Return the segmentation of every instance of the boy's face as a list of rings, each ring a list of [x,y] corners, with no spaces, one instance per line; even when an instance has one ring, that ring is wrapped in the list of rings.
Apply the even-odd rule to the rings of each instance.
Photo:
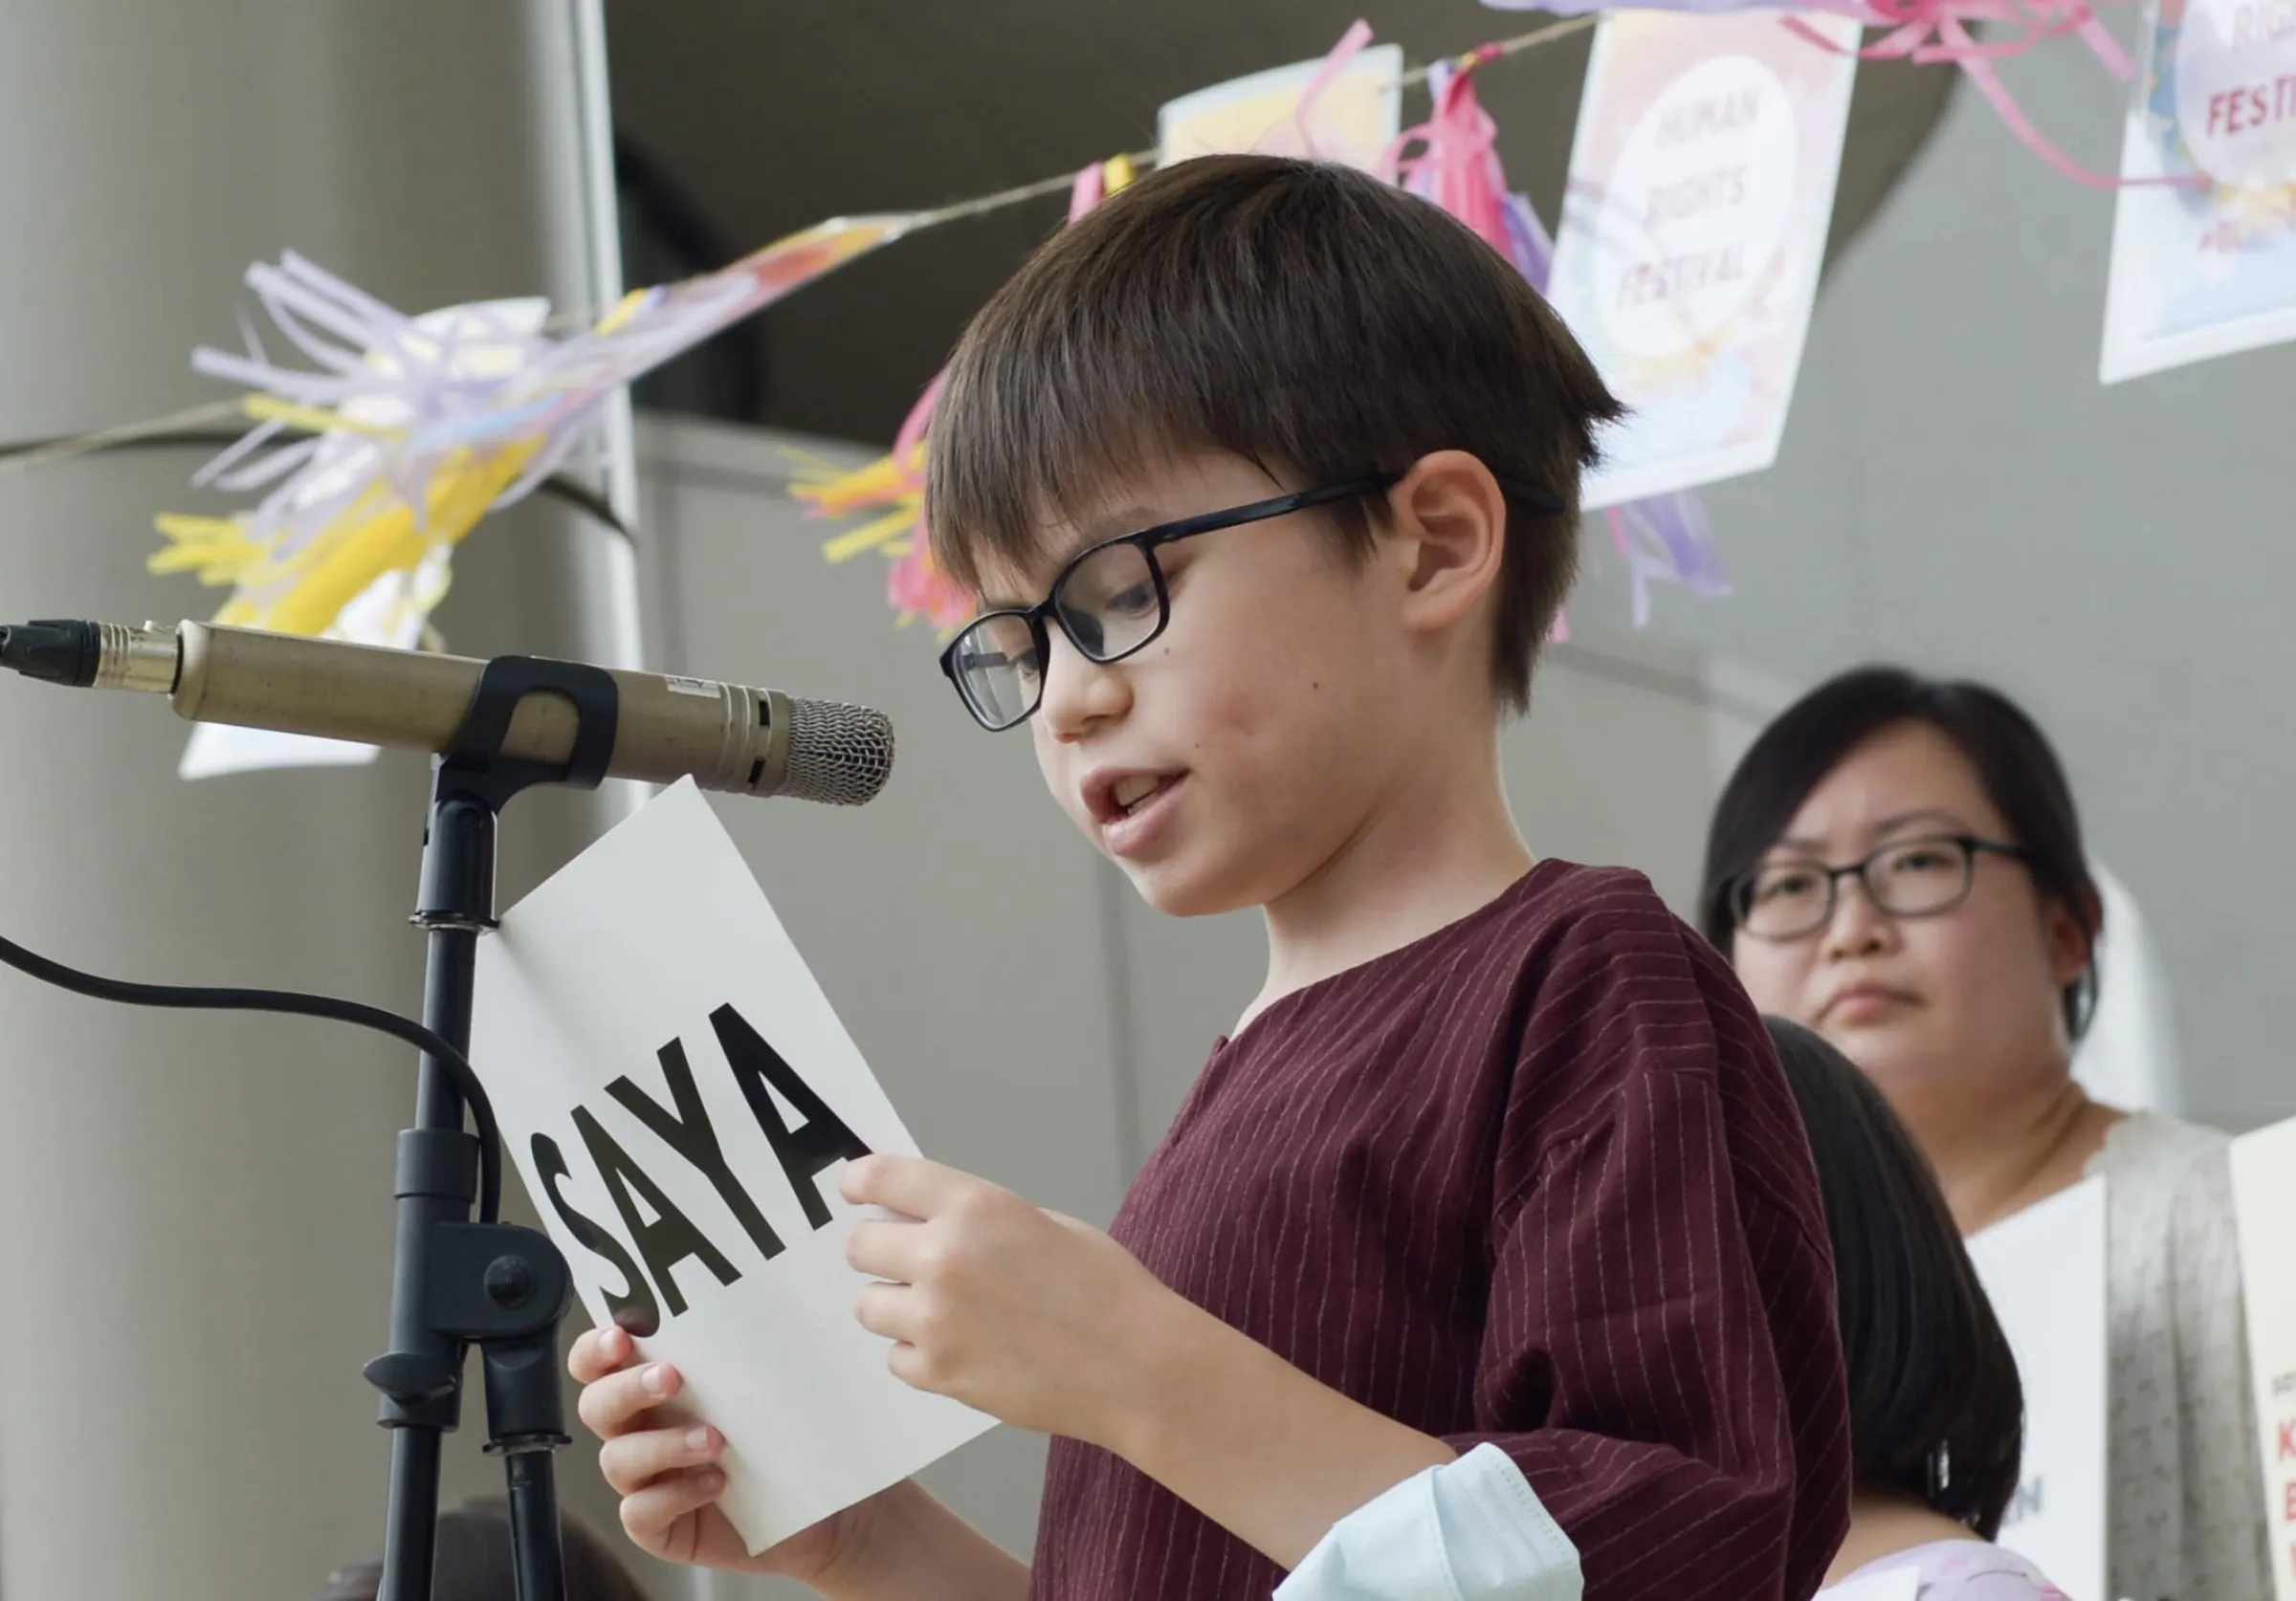
[[[1398,731],[1413,665],[1390,562],[1352,559],[1318,512],[1309,511],[1177,540],[1157,550],[1169,590],[1170,619],[1162,634],[1137,654],[1106,666],[1086,660],[1053,625],[1040,708],[1029,722],[1041,769],[1053,796],[1086,836],[1123,868],[1147,901],[1171,915],[1207,914],[1274,902],[1311,879],[1374,820],[1395,766],[1380,750]],[[983,587],[1000,603],[1035,603],[1071,554],[1097,539],[1267,498],[1291,489],[1242,459],[1208,452],[1162,462],[1107,493],[1090,515],[1049,531],[1048,559],[1027,572],[990,571]]]

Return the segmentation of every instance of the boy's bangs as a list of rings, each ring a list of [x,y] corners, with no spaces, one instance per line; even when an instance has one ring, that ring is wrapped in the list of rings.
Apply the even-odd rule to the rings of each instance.
[[[1127,329],[1084,331],[1061,323],[981,340],[952,372],[939,405],[928,465],[931,537],[936,559],[952,579],[978,594],[992,572],[1045,578],[1079,542],[1070,531],[1088,527],[1163,462],[1207,449],[1243,456],[1277,472],[1291,453],[1275,448],[1267,417],[1253,421],[1254,396],[1221,394],[1226,375],[1189,347],[1198,341],[1185,315],[1165,319],[1141,307],[1168,337],[1148,350]],[[1244,371],[1260,370],[1257,362],[1236,363]]]
[[[1052,408],[1037,408],[1011,420],[975,415],[936,439],[929,529],[935,559],[951,579],[976,596],[1019,580],[1030,593],[1049,582],[1058,566],[1086,541],[1079,533],[1104,513],[1127,486],[1141,482],[1154,463],[1191,448],[1167,429],[1145,430],[1137,416],[1103,413],[1088,418],[1070,408],[1051,423]],[[1105,536],[1133,531],[1109,528]]]

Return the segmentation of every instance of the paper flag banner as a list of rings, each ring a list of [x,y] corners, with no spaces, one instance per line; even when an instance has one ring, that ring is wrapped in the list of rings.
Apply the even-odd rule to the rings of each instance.
[[[163,517],[167,545],[151,562],[157,571],[188,571],[238,590],[216,622],[317,636],[387,572],[412,572],[433,549],[458,541],[487,512],[520,498],[558,468],[610,392],[815,277],[909,230],[921,213],[833,219],[769,245],[727,268],[675,284],[632,292],[593,330],[560,341],[541,334],[541,301],[456,307],[412,318],[298,256],[251,267],[246,278],[276,331],[309,366],[274,362],[251,326],[244,354],[203,348],[193,354],[197,370],[249,385],[255,427],[201,475],[225,490],[268,490],[255,510],[237,517]],[[277,445],[286,428],[313,429],[318,437]]]
[[[2229,1157],[2239,1240],[2253,1391],[2262,1458],[2257,1494],[2263,1496],[2277,1601],[2296,1601],[2296,1254],[2289,1249],[2289,1221],[2296,1217],[2296,1119],[2246,1134],[2232,1142]]]
[[[672,1362],[687,1380],[676,1414],[717,1425],[726,1437],[724,1512],[755,1552],[909,1476],[994,1425],[987,1416],[903,1384],[885,1366],[889,1343],[859,1327],[853,1302],[865,1280],[845,1262],[845,1236],[860,1211],[842,1202],[835,1178],[844,1159],[872,1150],[914,1154],[916,1148],[705,799],[689,779],[665,791],[520,903],[479,946],[471,1056],[494,1102],[508,1151],[596,1324],[626,1308],[659,1327],[637,1342],[645,1359]]]
[[[825,556],[831,563],[842,562],[872,549],[894,558],[887,571],[887,599],[903,627],[921,616],[943,632],[954,630],[976,611],[977,601],[945,575],[935,559],[924,514],[924,469],[928,430],[946,375],[945,369],[933,378],[902,424],[889,454],[852,472],[820,471],[801,460],[791,492],[812,516],[842,517],[873,513],[858,527],[845,530],[825,542]],[[1072,181],[1068,221],[1072,223],[1135,180],[1137,170],[1130,157],[1118,156],[1082,168]]]
[[[2033,123],[1999,75],[1996,63],[2067,33],[2078,34],[2108,73],[2124,82],[2130,77],[2130,62],[2086,0],[1805,0],[1783,8],[1771,7],[1787,27],[1821,48],[1879,59],[1958,66],[2020,143],[2061,174],[2090,186],[2113,187],[2115,181],[2073,162]],[[1722,14],[1764,8],[1761,0],[1636,0],[1636,9],[1665,10],[1680,14]],[[1536,10],[1567,17],[1603,10],[1603,0],[1482,0],[1485,5],[1505,11]],[[1845,44],[1837,32],[1819,23],[1822,17],[1848,18],[1884,33],[1880,40],[1860,50],[1854,33]]]
[[[1157,123],[1159,165],[1207,154],[1246,152],[1288,156],[1313,156],[1373,171],[1400,131],[1402,54],[1399,45],[1368,46],[1369,29],[1358,22],[1328,58],[1269,70],[1187,94],[1161,106]]]
[[[1605,438],[1606,462],[1587,479],[1583,502],[1592,510],[1766,469],[1776,459],[1810,318],[1845,130],[1855,57],[1818,49],[1779,26],[1775,11],[1704,17],[1631,10],[1608,14],[1598,29],[1584,86],[1549,296],[1633,415]],[[1847,19],[1816,17],[1809,26],[1845,48],[1855,47],[1858,27]]]
[[[2108,1601],[2106,1566],[2108,1467],[2108,1367],[2106,1179],[2093,1176],[1968,1238],[1969,1254],[2015,1356],[2024,1393],[2025,1434],[2020,1477],[1997,1542],[2037,1567],[2073,1601]]]
[[[260,425],[195,475],[194,481],[234,492],[272,488],[252,512],[233,518],[163,516],[158,523],[168,543],[146,563],[155,572],[196,570],[205,582],[233,584],[233,594],[216,615],[218,623],[308,635],[323,634],[356,599],[431,561],[437,578],[422,591],[430,604],[445,595],[445,554],[482,515],[501,482],[517,472],[529,451],[460,452],[430,476],[421,516],[397,496],[391,443],[423,420],[428,394],[497,382],[532,357],[548,302],[533,298],[448,307],[409,319],[377,305],[292,257],[280,269],[251,269],[250,279],[292,340],[333,371],[301,386],[303,398],[276,394],[250,401]],[[284,428],[298,424],[319,429],[314,437],[272,447]],[[354,345],[322,342],[308,324],[323,326]]]
[[[2100,377],[2107,384],[2296,338],[2296,7],[2284,0],[2160,0],[2150,14],[2124,130],[2122,177],[2149,182],[2118,192],[2111,250]]]

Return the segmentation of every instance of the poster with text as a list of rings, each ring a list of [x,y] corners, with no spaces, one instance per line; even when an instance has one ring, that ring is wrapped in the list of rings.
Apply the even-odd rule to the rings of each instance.
[[[2291,1249],[2287,1223],[2296,1214],[2296,1120],[2289,1120],[2235,1139],[2230,1154],[2255,1404],[2263,1459],[2260,1465],[2277,1601],[2296,1601],[2296,1250]]]
[[[2029,1560],[2073,1601],[2114,1601],[2107,1592],[2108,1356],[2106,1179],[2086,1179],[1968,1238],[1969,1253],[2015,1355],[2025,1397],[2025,1439],[2020,1478],[1998,1537],[1998,1544]]]
[[[520,903],[479,948],[471,1057],[493,1099],[507,1148],[597,1325],[626,1313],[658,1329],[638,1342],[644,1357],[674,1364],[687,1380],[678,1414],[714,1423],[727,1438],[725,1513],[756,1551],[911,1475],[992,1426],[992,1419],[896,1380],[885,1368],[889,1343],[860,1327],[852,1308],[863,1280],[844,1260],[845,1234],[858,1210],[842,1201],[835,1179],[844,1160],[874,1150],[915,1154],[916,1147],[703,795],[688,779],[665,791]]]
[[[1383,45],[1358,50],[1331,77],[1302,115],[1302,96],[1328,68],[1322,59],[1269,70],[1190,93],[1161,106],[1157,121],[1159,164],[1220,152],[1317,157],[1372,171],[1400,131],[1402,52],[1399,46]]]
[[[2145,183],[2117,191],[2100,375],[2105,384],[2296,338],[2296,0],[2159,0],[2151,8],[2124,129],[2122,176]]]
[[[1604,435],[1605,462],[1586,480],[1582,500],[1591,510],[1767,469],[1777,457],[1809,322],[1830,218],[1857,59],[1799,37],[1770,10],[1706,15],[1630,10],[1607,14],[1598,30],[1585,80],[1549,296],[1632,415]],[[1860,35],[1855,21],[1805,12],[1802,20],[1835,43],[1854,50]]]

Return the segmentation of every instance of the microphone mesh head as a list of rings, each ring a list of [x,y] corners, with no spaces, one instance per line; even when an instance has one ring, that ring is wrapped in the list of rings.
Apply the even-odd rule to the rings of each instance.
[[[890,719],[882,712],[859,706],[792,697],[788,700],[790,728],[785,777],[777,793],[792,798],[833,804],[859,805],[875,798],[891,775],[895,740]]]

